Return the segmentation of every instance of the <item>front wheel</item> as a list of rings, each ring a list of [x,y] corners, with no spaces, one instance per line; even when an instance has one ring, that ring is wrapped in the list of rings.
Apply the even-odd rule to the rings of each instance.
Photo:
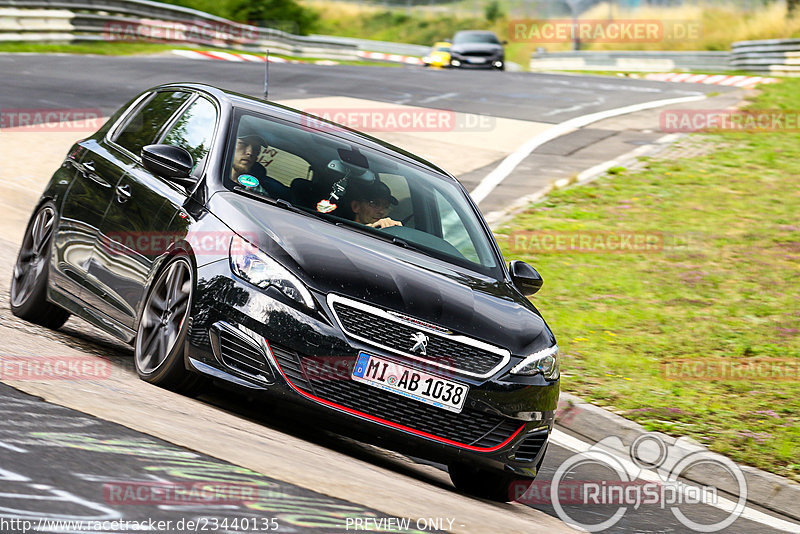
[[[10,293],[10,307],[14,315],[30,322],[54,329],[58,328],[66,322],[70,314],[61,308],[47,301],[48,274],[51,254],[51,245],[56,223],[56,210],[53,202],[46,202],[36,211],[28,224],[13,272]]]
[[[496,470],[490,470],[474,465],[461,462],[454,462],[448,465],[448,473],[455,487],[462,492],[477,497],[499,502],[509,502],[514,500],[516,496],[524,493],[533,482],[533,478],[523,478],[517,475]]]
[[[185,369],[183,358],[183,351],[189,325],[189,317],[194,291],[194,269],[188,257],[184,255],[177,255],[166,264],[152,285],[142,311],[136,338],[134,355],[136,370],[141,379],[156,385],[179,392],[194,392],[200,381],[200,376]]]

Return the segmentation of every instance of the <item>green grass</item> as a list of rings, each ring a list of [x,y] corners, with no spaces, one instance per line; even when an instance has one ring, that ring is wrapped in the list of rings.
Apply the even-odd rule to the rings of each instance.
[[[57,53],[80,54],[115,55],[138,55],[163,53],[173,49],[190,49],[188,47],[176,45],[141,42],[102,42],[72,43],[61,43],[57,42],[47,43],[15,42],[0,42],[0,52],[13,53]],[[191,49],[202,50],[216,50],[212,48],[195,47]]]
[[[510,227],[499,230],[498,240],[507,258],[527,260],[539,270],[545,281],[543,289],[532,299],[552,327],[562,349],[563,389],[633,419],[651,430],[692,437],[738,461],[800,481],[800,381],[739,380],[671,381],[662,374],[662,365],[675,359],[786,358],[800,364],[800,186],[800,135],[795,131],[725,132],[694,134],[689,141],[712,148],[708,154],[687,159],[650,159],[644,171],[622,171],[585,186],[558,191],[516,217]],[[537,253],[528,246],[511,250],[507,234],[511,232],[636,232],[664,234],[664,249],[647,253]],[[750,106],[754,109],[800,110],[800,80],[785,80],[780,83],[761,87],[762,92]]]
[[[172,50],[188,50],[238,52],[258,55],[262,53],[244,50],[239,51],[227,49],[199,46],[184,46],[173,44],[166,44],[143,42],[111,42],[89,43],[40,43],[18,42],[2,42],[0,46],[0,53],[54,53],[79,54],[114,55],[112,56],[165,54]],[[375,66],[402,66],[397,63],[381,62],[362,60],[336,60],[337,64],[350,65]],[[318,61],[328,61],[321,58],[311,58],[271,54],[271,56],[291,60],[297,60],[312,63]]]

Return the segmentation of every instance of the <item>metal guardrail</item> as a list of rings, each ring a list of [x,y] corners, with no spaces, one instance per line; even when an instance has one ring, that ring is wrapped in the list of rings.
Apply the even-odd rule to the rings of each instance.
[[[577,70],[658,72],[675,71],[696,71],[721,72],[733,70],[741,70],[763,75],[780,76],[800,76],[800,39],[773,39],[765,40],[744,41],[733,43],[731,52],[708,52],[702,51],[680,52],[656,51],[595,51],[537,52],[532,55],[530,65],[531,70]]]
[[[565,52],[537,52],[532,55],[530,63],[531,70],[568,70],[623,71],[646,72],[699,71],[726,71],[731,69],[729,52],[714,52],[696,51],[682,52],[660,51],[569,51]]]
[[[178,41],[190,44],[211,45],[223,48],[263,51],[268,49],[274,52],[303,57],[320,57],[334,59],[358,59],[356,45],[321,36],[299,36],[271,28],[263,28],[234,22],[193,9],[145,0],[0,0],[0,40],[43,41],[71,41],[134,40],[137,36],[152,41],[174,42]]]
[[[783,76],[800,76],[800,39],[771,39],[767,40],[741,41],[732,44],[731,64],[734,68],[763,74]]]
[[[317,37],[344,44],[355,46],[361,51],[377,52],[409,56],[417,56],[419,57],[427,55],[431,48],[430,46],[419,45],[403,43],[397,43],[354,38],[316,35],[312,35],[312,37]]]

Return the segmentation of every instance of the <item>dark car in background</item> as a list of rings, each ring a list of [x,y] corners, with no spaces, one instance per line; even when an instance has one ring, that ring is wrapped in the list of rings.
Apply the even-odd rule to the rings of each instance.
[[[550,329],[526,296],[535,293],[543,282],[533,267],[518,261],[506,266],[491,232],[473,201],[455,178],[430,163],[379,140],[289,108],[199,84],[169,84],[149,90],[125,105],[94,135],[74,145],[44,191],[27,228],[12,277],[11,308],[18,317],[56,329],[73,313],[134,346],[135,367],[142,380],[191,395],[215,383],[237,388],[271,403],[289,399],[312,411],[337,431],[415,456],[446,464],[457,489],[496,500],[509,500],[510,484],[531,482],[543,460],[559,395],[558,347]]]
[[[472,68],[505,70],[504,43],[499,40],[496,34],[490,31],[466,30],[457,32],[453,38],[450,53],[450,66],[454,68]]]

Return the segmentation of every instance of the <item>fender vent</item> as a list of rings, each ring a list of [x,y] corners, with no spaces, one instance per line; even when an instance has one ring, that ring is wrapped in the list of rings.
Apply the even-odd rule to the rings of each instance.
[[[524,462],[533,462],[536,458],[547,440],[548,436],[547,430],[541,430],[531,434],[522,441],[515,452],[515,459]]]
[[[227,367],[263,381],[271,381],[273,374],[267,361],[265,353],[255,342],[226,323],[219,322],[210,329],[211,342],[216,358]]]

